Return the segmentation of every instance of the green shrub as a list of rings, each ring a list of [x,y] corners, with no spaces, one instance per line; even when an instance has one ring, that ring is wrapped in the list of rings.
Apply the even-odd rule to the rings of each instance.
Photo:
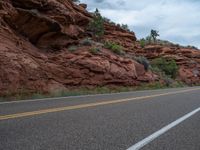
[[[187,47],[185,48],[194,49],[198,50],[198,48],[194,46],[188,45],[189,46],[185,46]]]
[[[122,23],[121,28],[127,31],[130,31],[128,25],[127,24],[123,24]]]
[[[113,42],[110,42],[108,41],[104,43],[104,47],[111,50],[113,52],[120,55],[124,54],[123,47]]]
[[[94,41],[93,42],[90,38],[86,38],[81,41],[80,42],[81,45],[88,46],[92,46],[92,45]]]
[[[73,52],[77,50],[79,48],[76,46],[71,46],[67,49],[71,52]]]
[[[152,37],[151,36],[147,36],[145,40],[145,44],[151,44],[152,42]]]
[[[92,33],[95,38],[101,38],[104,34],[104,20],[100,13],[98,9],[96,9],[95,13],[94,11],[93,19],[89,24],[89,29]]]
[[[155,73],[159,75],[160,76],[166,75],[165,74],[165,73],[157,67],[155,66],[150,66],[150,70]]]
[[[172,60],[167,60],[164,58],[157,58],[153,60],[152,60],[151,64],[153,68],[157,68],[163,72],[168,76],[172,78],[175,78],[177,74],[178,68],[177,63],[176,65],[176,61],[171,59]]]
[[[103,17],[104,22],[111,23],[111,20],[109,18]]]
[[[138,56],[140,57],[134,57],[133,59],[144,66],[145,70],[148,71],[150,67],[150,64],[147,58],[142,56]]]
[[[100,48],[94,47],[88,50],[93,54],[96,54],[101,51]]]
[[[145,39],[144,38],[140,40],[140,45],[143,49],[145,47],[146,43]]]
[[[164,76],[163,79],[164,82],[167,87],[169,87],[173,85],[174,81],[173,79],[166,76]]]

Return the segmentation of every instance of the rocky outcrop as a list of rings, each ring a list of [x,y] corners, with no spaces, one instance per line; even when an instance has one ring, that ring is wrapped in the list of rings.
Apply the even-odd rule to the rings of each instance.
[[[105,34],[104,39],[109,41],[113,41],[113,42],[117,43],[125,48],[126,51],[130,51],[134,50],[134,49],[136,45],[136,40],[137,40],[134,33],[133,32],[129,32],[123,29],[118,26],[112,24],[106,23],[105,24]]]
[[[93,16],[85,10],[85,6],[82,5],[84,4],[76,5],[71,1],[53,0],[10,0],[5,0],[4,2],[0,2],[3,8],[2,11],[7,14],[3,16],[4,20],[16,31],[25,37],[29,39],[30,42],[39,48],[46,49],[61,49],[68,46],[72,44],[77,44],[79,40],[88,36],[87,29],[89,23]],[[107,23],[105,23],[105,40],[111,40],[121,44],[126,47],[127,44],[133,43],[137,40],[134,34],[120,28],[120,27]]]
[[[103,38],[104,41],[113,41],[123,46],[126,52],[126,56],[120,56],[113,53],[110,50],[103,48],[101,43],[94,42],[90,45],[81,44],[83,40],[91,36],[87,29],[88,25],[92,18],[92,14],[88,13],[86,9],[87,5],[83,4],[77,5],[70,0],[5,0],[0,2],[0,70],[0,96],[20,93],[49,92],[69,88],[84,87],[107,86],[113,85],[118,86],[133,86],[138,85],[143,82],[154,82],[158,77],[151,72],[145,71],[144,66],[131,59],[135,55],[143,55],[150,59],[161,57],[174,58],[179,66],[179,78],[183,81],[189,84],[200,83],[200,51],[196,50],[171,46],[167,47],[155,45],[147,46],[143,49],[139,46],[134,33],[122,29],[118,26],[105,22],[105,34]],[[101,51],[97,53],[92,53],[91,49],[94,45],[100,47]]]
[[[74,5],[71,1],[55,0],[5,0],[0,2],[0,41],[0,95],[15,94],[19,92],[25,92],[29,93],[38,92],[49,92],[57,90],[65,89],[69,87],[115,85],[128,85],[132,86],[137,85],[141,82],[151,82],[155,80],[155,76],[150,72],[146,72],[143,66],[131,59],[122,57],[115,54],[104,48],[97,54],[93,54],[89,51],[91,47],[82,45],[76,46],[76,52],[69,52],[69,46],[74,45],[78,45],[83,38],[90,36],[87,32],[87,27],[92,15],[85,10],[86,5]],[[113,25],[105,24],[105,39],[116,41],[127,47],[134,43],[136,39],[134,33],[131,33]]]
[[[178,76],[182,81],[190,85],[193,84],[200,84],[200,50],[193,49],[191,48],[187,48],[176,46],[166,46],[154,45],[150,45],[148,46],[147,46],[143,49],[137,49],[137,51],[135,53],[138,55],[142,55],[148,58],[148,59],[152,59],[160,57],[163,57],[169,59],[175,59],[179,67],[179,71]]]
[[[26,0],[25,2],[21,0],[14,0],[9,3],[9,1],[5,2],[2,2],[3,7],[8,7],[3,10],[8,14],[3,17],[7,24],[13,29],[20,34],[25,37],[33,44],[38,48],[47,49],[53,49],[55,48],[60,49],[67,46],[71,44],[75,44],[80,38],[85,37],[85,28],[89,22],[91,15],[84,10],[81,6],[75,5],[70,1],[43,0]]]

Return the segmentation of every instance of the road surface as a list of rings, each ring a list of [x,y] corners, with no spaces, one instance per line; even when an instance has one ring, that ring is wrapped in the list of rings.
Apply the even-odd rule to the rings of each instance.
[[[191,88],[184,88],[157,90],[144,91],[110,94],[87,96],[33,100],[24,101],[0,102],[0,150],[134,150],[138,149],[151,150],[200,150],[200,87],[193,87]]]

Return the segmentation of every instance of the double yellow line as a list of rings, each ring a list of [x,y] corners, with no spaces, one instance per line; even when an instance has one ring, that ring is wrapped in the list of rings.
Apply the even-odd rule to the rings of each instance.
[[[132,98],[128,98],[124,99],[114,100],[99,102],[84,104],[77,105],[71,106],[62,107],[46,109],[34,111],[20,113],[5,115],[1,115],[0,117],[0,121],[5,120],[18,118],[27,117],[38,115],[50,113],[65,111],[72,110],[80,109],[84,108],[88,108],[93,107],[106,105],[113,104],[121,103],[126,102],[137,100],[152,98],[163,96],[178,94],[193,91],[200,90],[200,88],[194,88],[196,89],[181,90],[183,91],[170,92],[161,94],[157,94],[148,96],[144,96]]]

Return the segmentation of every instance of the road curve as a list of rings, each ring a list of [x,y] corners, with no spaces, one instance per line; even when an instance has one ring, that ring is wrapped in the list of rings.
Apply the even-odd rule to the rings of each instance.
[[[196,150],[200,150],[200,101],[199,97],[200,87],[193,87],[191,88],[183,88],[130,92],[110,94],[62,98],[33,100],[16,102],[4,102],[0,103],[0,150],[69,150],[124,150],[128,149],[133,150],[139,149],[150,150]]]

